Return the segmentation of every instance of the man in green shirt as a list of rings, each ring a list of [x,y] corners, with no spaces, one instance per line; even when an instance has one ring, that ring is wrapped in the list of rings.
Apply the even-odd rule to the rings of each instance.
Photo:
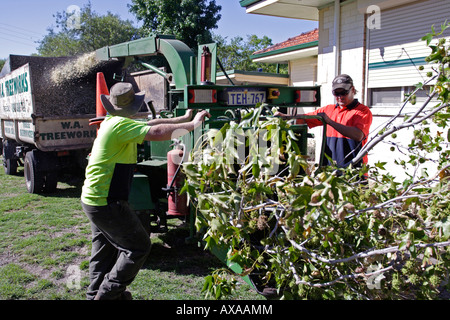
[[[139,111],[144,102],[144,92],[135,93],[131,84],[122,82],[111,87],[110,95],[101,95],[102,103],[108,114],[101,124],[94,144],[86,171],[86,178],[82,190],[81,199],[83,210],[91,222],[92,236],[92,250],[89,268],[90,283],[87,294],[87,299],[104,300],[131,299],[131,294],[124,290],[134,279],[145,261],[150,251],[151,243],[147,233],[138,218],[130,209],[128,205],[128,197],[137,160],[137,145],[147,141],[160,141],[174,139],[200,126],[206,117],[211,117],[207,111],[200,111],[191,121],[193,111],[188,109],[186,115],[180,117],[165,119],[154,119],[147,122],[136,121],[130,118]]]

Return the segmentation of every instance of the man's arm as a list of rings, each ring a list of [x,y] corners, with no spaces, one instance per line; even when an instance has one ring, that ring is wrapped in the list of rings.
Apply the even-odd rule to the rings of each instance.
[[[362,141],[365,137],[364,133],[358,128],[356,127],[343,125],[330,119],[325,113],[319,113],[316,115],[322,116],[325,122],[336,130],[344,136],[356,141]]]
[[[174,124],[178,123],[187,122],[191,120],[192,119],[193,109],[188,109],[185,115],[177,117],[171,118],[161,118],[149,120],[147,123],[150,126],[154,126],[160,124]]]
[[[326,123],[332,127],[344,136],[357,141],[362,141],[365,137],[364,133],[358,128],[356,127],[349,126],[343,125],[330,119],[327,115],[327,114],[323,112],[318,112],[317,115],[322,117]],[[308,122],[304,119],[296,119],[296,124],[303,124]],[[278,116],[287,116],[287,115],[280,112],[277,112],[273,115]]]
[[[193,120],[187,122],[171,123],[167,123],[167,122],[154,125],[151,126],[146,135],[145,138],[146,141],[162,141],[174,139],[182,136],[192,131],[196,128],[201,125],[205,118],[212,116],[205,110],[197,113]]]

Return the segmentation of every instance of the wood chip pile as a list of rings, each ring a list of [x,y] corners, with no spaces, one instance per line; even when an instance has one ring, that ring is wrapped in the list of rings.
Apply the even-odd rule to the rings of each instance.
[[[120,77],[122,63],[117,61],[103,62],[95,60],[95,52],[73,57],[62,57],[54,58],[30,56],[24,56],[10,55],[9,60],[10,69],[13,70],[29,62],[31,76],[32,90],[34,97],[34,112],[35,116],[52,117],[61,117],[96,113],[96,84],[97,72],[103,72],[109,89],[115,82],[112,77],[115,73]]]

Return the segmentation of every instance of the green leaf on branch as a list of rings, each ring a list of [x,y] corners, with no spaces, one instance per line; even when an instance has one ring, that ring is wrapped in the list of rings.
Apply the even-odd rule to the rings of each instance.
[[[441,230],[443,238],[443,240],[446,240],[450,238],[450,219],[449,217],[445,217],[445,218],[435,224],[435,227]]]

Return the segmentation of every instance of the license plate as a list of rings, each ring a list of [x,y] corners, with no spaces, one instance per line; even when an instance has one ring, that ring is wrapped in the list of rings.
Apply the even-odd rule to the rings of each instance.
[[[228,91],[228,105],[255,105],[258,103],[264,103],[266,100],[266,90],[250,89],[244,89],[237,91]]]

